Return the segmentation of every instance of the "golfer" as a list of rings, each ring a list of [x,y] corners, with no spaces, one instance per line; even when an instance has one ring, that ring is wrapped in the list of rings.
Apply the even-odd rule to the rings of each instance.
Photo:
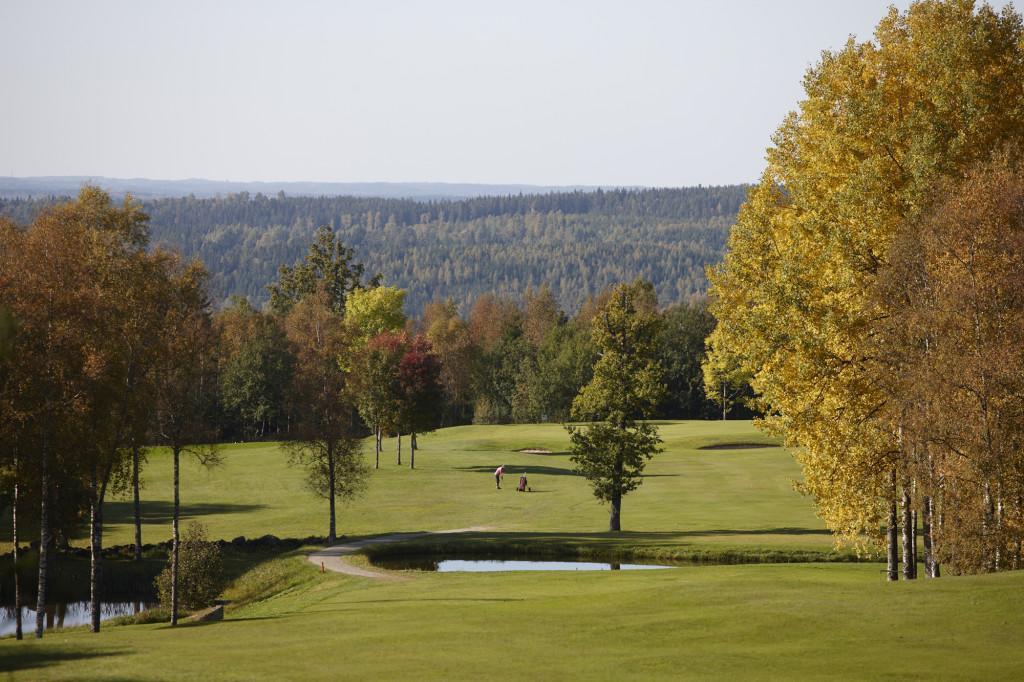
[[[504,465],[501,465],[495,470],[494,475],[495,476],[497,489],[501,489],[501,480],[503,476],[504,472]]]

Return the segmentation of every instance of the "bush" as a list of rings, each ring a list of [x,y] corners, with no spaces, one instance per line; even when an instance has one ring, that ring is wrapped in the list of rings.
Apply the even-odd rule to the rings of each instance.
[[[210,605],[221,591],[222,573],[222,562],[221,551],[217,544],[208,540],[206,527],[202,523],[192,522],[188,526],[182,539],[179,551],[179,607],[188,610],[196,610]],[[171,604],[171,558],[167,566],[156,579],[155,584],[160,604],[169,608]]]

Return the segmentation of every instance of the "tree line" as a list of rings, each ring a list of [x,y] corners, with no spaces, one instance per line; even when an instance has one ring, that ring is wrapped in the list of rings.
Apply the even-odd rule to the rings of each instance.
[[[577,192],[437,201],[347,197],[296,197],[235,194],[207,200],[190,197],[150,200],[141,206],[149,216],[153,243],[179,251],[185,259],[201,259],[208,267],[210,296],[218,308],[235,295],[247,297],[258,308],[268,301],[266,286],[276,280],[278,265],[300,260],[319,226],[330,226],[371,272],[381,272],[389,283],[407,290],[407,310],[416,317],[439,295],[452,299],[465,313],[476,298],[489,292],[518,299],[529,289],[548,284],[560,306],[571,312],[614,283],[641,277],[653,283],[660,299],[667,303],[682,302],[702,294],[706,287],[704,268],[720,259],[728,232],[747,190],[743,186]],[[0,200],[0,213],[24,224],[53,199]]]
[[[902,576],[915,579],[920,558],[927,576],[937,577],[944,565],[958,574],[1020,568],[1024,523],[1024,234],[1024,36],[1021,16],[1009,6],[999,11],[964,0],[922,0],[902,13],[893,8],[877,27],[874,40],[829,53],[805,77],[806,98],[779,128],[764,174],[741,211],[724,262],[711,273],[713,309],[717,321],[706,366],[709,390],[717,390],[719,377],[745,378],[752,384],[765,427],[784,436],[803,466],[802,489],[815,498],[819,512],[830,528],[857,546],[885,548],[889,581]]]

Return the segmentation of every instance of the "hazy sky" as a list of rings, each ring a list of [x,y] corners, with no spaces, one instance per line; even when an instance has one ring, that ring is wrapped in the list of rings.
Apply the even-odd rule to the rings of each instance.
[[[801,97],[800,78],[823,50],[840,47],[850,33],[867,39],[889,3],[884,0],[645,1],[449,2],[57,2],[0,0],[0,175],[64,175],[241,180],[405,181],[676,186],[744,182],[756,179],[772,132]]]

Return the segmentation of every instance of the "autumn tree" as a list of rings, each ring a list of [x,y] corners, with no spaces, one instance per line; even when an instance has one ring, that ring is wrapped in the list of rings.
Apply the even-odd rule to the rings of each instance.
[[[207,274],[202,265],[195,262],[185,265],[172,258],[169,262],[168,286],[161,329],[164,339],[154,372],[156,403],[154,432],[159,442],[169,448],[172,456],[173,486],[171,581],[171,625],[177,625],[179,602],[178,596],[180,557],[180,459],[182,454],[192,454],[202,465],[213,466],[219,463],[219,452],[215,445],[217,430],[212,418],[217,382],[214,349],[215,336],[205,289]]]
[[[409,341],[398,364],[398,421],[401,431],[409,432],[410,439],[410,468],[415,468],[415,457],[417,446],[417,435],[434,430],[440,418],[443,391],[440,381],[440,363],[428,340],[421,336],[416,336]]]
[[[879,24],[872,41],[859,43],[852,39],[840,50],[826,54],[804,77],[805,98],[781,125],[768,152],[768,166],[740,212],[724,262],[710,272],[712,309],[718,323],[709,340],[713,365],[721,355],[736,360],[741,371],[749,374],[760,405],[768,416],[760,423],[792,445],[803,468],[802,490],[814,497],[821,517],[840,537],[858,544],[874,541],[909,480],[904,466],[915,443],[901,436],[879,377],[887,363],[872,352],[870,337],[875,320],[871,297],[876,278],[901,227],[919,219],[929,191],[944,178],[952,177],[1024,132],[1024,57],[1021,18],[1010,6],[999,12],[966,0],[922,0],[903,13],[893,8]]]
[[[0,452],[0,464],[9,469],[11,481],[11,521],[13,584],[13,606],[15,613],[15,638],[19,640],[23,639],[23,630],[19,565],[18,509],[20,498],[20,481],[15,430],[13,426],[14,414],[7,388],[7,383],[11,374],[10,363],[12,359],[15,325],[13,314],[5,307],[0,306],[0,443],[7,444]],[[5,246],[9,243],[6,231],[15,229],[13,225],[0,220],[0,246]]]
[[[90,186],[83,189],[76,202],[58,208],[65,229],[80,229],[88,235],[89,250],[77,254],[88,266],[91,295],[82,311],[87,323],[80,337],[87,350],[90,370],[80,400],[82,411],[79,457],[89,501],[89,531],[91,554],[90,589],[90,626],[93,633],[100,630],[101,612],[103,513],[107,492],[112,486],[127,487],[129,465],[137,477],[137,459],[129,459],[146,434],[151,422],[153,404],[152,373],[159,337],[159,325],[153,313],[161,303],[154,297],[161,275],[161,256],[146,254],[148,218],[137,203],[127,196],[122,207],[115,207],[108,194]]]
[[[99,449],[88,439],[90,406],[105,369],[104,355],[97,350],[96,313],[102,306],[104,292],[94,277],[97,233],[81,215],[103,201],[101,195],[88,187],[77,202],[53,207],[39,215],[26,230],[5,223],[0,226],[0,300],[17,322],[8,351],[18,361],[5,363],[2,402],[17,460],[14,471],[19,483],[19,502],[22,481],[32,481],[38,506],[39,550],[35,637],[42,637],[54,532],[73,522],[87,502],[81,483]],[[52,500],[59,483],[63,506],[55,509]]]
[[[352,368],[351,391],[362,417],[375,433],[375,468],[379,468],[379,462],[384,428],[394,426],[397,409],[398,393],[396,386],[398,371],[397,366],[400,354],[392,341],[397,341],[399,333],[407,323],[403,308],[406,291],[392,287],[378,286],[353,291],[346,302],[345,323],[350,333],[356,365]]]
[[[557,326],[565,322],[566,316],[559,306],[550,288],[545,285],[537,289],[527,289],[523,299],[523,332],[526,339],[535,349],[541,347],[551,331]]]
[[[512,420],[512,404],[521,364],[531,351],[529,344],[523,335],[523,319],[521,311],[513,300],[489,294],[477,298],[469,315],[469,331],[478,348],[473,374],[474,410],[474,423],[506,423]]]
[[[363,420],[371,427],[375,435],[375,468],[379,468],[383,434],[385,430],[397,432],[400,438],[399,416],[401,408],[400,364],[406,350],[406,336],[399,332],[382,332],[367,340],[357,352],[350,378],[349,393],[354,399]],[[398,464],[401,464],[399,440]]]
[[[872,338],[889,367],[882,384],[889,398],[887,413],[905,442],[901,498],[905,549],[914,546],[913,523],[907,509],[921,510],[926,574],[936,576],[941,562],[960,573],[1020,568],[1024,482],[1024,359],[1019,350],[1024,339],[1024,175],[1015,147],[971,168],[960,178],[939,183],[920,220],[907,223],[899,233],[875,284],[876,323]]]
[[[367,339],[385,332],[395,332],[405,328],[406,318],[403,309],[406,292],[398,288],[386,286],[374,286],[376,287],[354,289],[349,295],[346,301],[344,315],[346,324],[353,330],[356,342],[363,342]]]
[[[660,440],[655,425],[643,421],[660,399],[664,390],[662,372],[656,360],[657,350],[656,340],[661,322],[650,301],[650,286],[642,281],[620,285],[613,290],[605,307],[594,316],[592,323],[593,340],[599,354],[592,379],[580,392],[573,404],[574,419],[593,422],[584,426],[567,426],[571,442],[571,459],[579,473],[587,478],[597,499],[610,505],[609,531],[621,531],[621,498],[642,483],[641,476],[647,460],[660,451]]]
[[[430,343],[441,364],[440,379],[444,392],[444,413],[441,418],[444,424],[461,423],[472,419],[473,371],[478,351],[468,324],[459,314],[454,302],[449,300],[428,305],[424,313],[421,328],[424,335]]]
[[[336,503],[353,497],[365,488],[368,471],[363,462],[355,408],[352,402],[348,384],[348,372],[342,367],[350,365],[351,340],[342,318],[333,308],[331,290],[325,286],[293,305],[285,321],[286,331],[295,351],[295,370],[291,393],[296,421],[289,441],[286,445],[292,463],[306,467],[310,489],[328,501],[329,511],[328,543],[336,542]]]

